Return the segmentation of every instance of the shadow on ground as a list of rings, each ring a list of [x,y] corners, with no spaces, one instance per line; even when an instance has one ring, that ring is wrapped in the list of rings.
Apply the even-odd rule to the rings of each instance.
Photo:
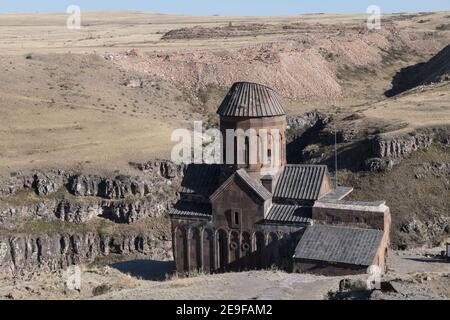
[[[384,93],[386,97],[392,97],[403,92],[413,88],[419,84],[421,80],[419,76],[424,69],[425,63],[418,63],[418,64],[410,66],[403,68],[398,72],[396,74],[392,80],[391,84],[392,88]]]
[[[120,271],[121,272],[126,273],[134,277],[139,278],[144,280],[157,281],[162,281],[166,280],[166,275],[171,274],[175,271],[175,265],[174,261],[165,261],[147,260],[141,259],[143,260],[134,260],[115,263],[109,266]]]
[[[391,97],[420,85],[427,85],[442,80],[446,81],[450,80],[450,45],[448,45],[427,62],[420,63],[401,69],[394,77],[392,81],[392,89],[385,92],[385,96]]]
[[[418,262],[435,263],[448,263],[448,261],[442,258],[406,258],[406,259]]]

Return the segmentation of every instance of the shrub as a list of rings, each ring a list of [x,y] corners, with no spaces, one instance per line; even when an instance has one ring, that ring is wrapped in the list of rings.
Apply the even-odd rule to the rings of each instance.
[[[92,292],[93,296],[98,296],[103,295],[111,291],[111,286],[108,284],[103,284],[93,288]]]

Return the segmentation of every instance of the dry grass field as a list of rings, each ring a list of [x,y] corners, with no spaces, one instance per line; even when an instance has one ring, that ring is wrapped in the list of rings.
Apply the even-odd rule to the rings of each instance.
[[[148,50],[195,49],[223,47],[232,47],[257,43],[278,40],[280,34],[270,34],[257,37],[251,36],[235,38],[192,41],[160,42],[163,34],[173,29],[195,27],[193,26],[214,27],[227,26],[230,22],[237,25],[270,23],[271,24],[279,24],[303,21],[310,23],[318,22],[327,24],[340,23],[359,23],[364,22],[364,17],[355,15],[314,15],[283,17],[225,17],[220,16],[200,17],[134,12],[91,12],[82,14],[82,30],[70,30],[66,28],[67,14],[37,14],[33,13],[15,14],[3,14],[0,22],[1,30],[0,51],[4,54],[25,54],[31,51],[35,52],[46,53],[52,52],[63,53],[70,51],[74,53],[83,53],[95,51],[101,53],[115,51],[119,52],[133,48],[138,48]]]
[[[169,157],[171,147],[170,134],[174,128],[190,127],[193,120],[214,119],[215,109],[231,83],[238,80],[258,81],[273,86],[283,95],[289,114],[299,114],[312,109],[327,110],[336,106],[347,112],[361,111],[370,119],[405,123],[406,129],[450,123],[449,86],[448,82],[386,99],[384,92],[390,89],[392,78],[401,68],[426,61],[450,42],[450,32],[444,28],[450,13],[388,15],[384,17],[382,29],[370,32],[364,29],[364,15],[307,15],[287,17],[197,17],[129,12],[98,12],[82,14],[82,30],[66,29],[66,14],[3,14],[0,20],[0,170],[4,172],[47,167],[75,167],[87,170],[128,170],[127,162]],[[124,85],[135,78],[140,80],[138,87]]]

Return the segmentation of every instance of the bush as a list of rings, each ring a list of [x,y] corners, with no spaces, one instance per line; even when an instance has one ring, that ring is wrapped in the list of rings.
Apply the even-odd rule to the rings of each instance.
[[[92,292],[93,296],[98,296],[103,295],[111,291],[111,286],[108,284],[103,284],[98,286],[94,288],[93,288]]]
[[[343,279],[342,281],[341,279],[339,286],[339,290],[340,292],[363,291],[367,290],[367,285],[366,281],[359,279]]]

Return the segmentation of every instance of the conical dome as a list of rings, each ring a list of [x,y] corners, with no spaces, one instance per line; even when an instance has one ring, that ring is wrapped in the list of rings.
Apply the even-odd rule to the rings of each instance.
[[[254,83],[246,82],[238,82],[233,84],[233,85],[217,111],[218,115],[229,117],[246,117],[253,118],[262,117],[281,116],[286,114],[284,109],[276,92],[272,89],[266,86]]]

